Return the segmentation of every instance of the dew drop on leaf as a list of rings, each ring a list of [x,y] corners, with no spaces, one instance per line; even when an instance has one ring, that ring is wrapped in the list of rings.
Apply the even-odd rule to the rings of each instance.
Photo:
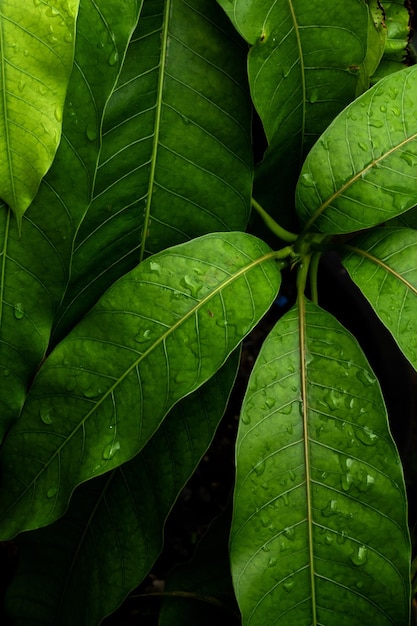
[[[243,412],[241,416],[241,420],[243,424],[248,425],[250,424],[251,420],[249,414],[245,412]]]
[[[294,540],[295,536],[295,532],[294,528],[290,527],[288,527],[284,529],[284,536],[288,539],[292,541]]]
[[[135,336],[135,340],[139,343],[143,343],[147,342],[152,339],[152,334],[150,329],[146,329],[145,331],[141,331]]]
[[[321,510],[321,512],[324,517],[330,517],[330,516],[339,514],[338,506],[337,504],[337,500],[333,499],[329,501],[328,502],[326,506],[326,507]]]
[[[63,117],[63,113],[61,108],[60,107],[56,107],[54,113],[56,119],[58,123],[62,122]]]
[[[86,130],[86,136],[89,141],[93,141],[96,140],[98,134],[97,131],[96,125],[95,123],[91,123],[87,125]]]
[[[46,409],[44,408],[40,410],[40,415],[41,421],[45,424],[49,425],[52,424],[53,420],[52,418],[50,409]]]
[[[376,378],[372,376],[368,370],[364,369],[359,369],[357,372],[356,376],[360,382],[364,384],[365,386],[369,386],[375,384],[376,380]]]
[[[120,442],[117,441],[107,445],[104,449],[102,455],[104,460],[111,460],[120,449]]]
[[[374,433],[372,429],[366,426],[362,428],[358,427],[356,430],[356,435],[359,440],[364,444],[368,446],[376,445],[378,438],[378,436]]]
[[[53,488],[48,489],[47,493],[47,497],[50,499],[54,497],[57,494],[58,490],[56,487],[51,487]]]
[[[361,150],[367,152],[368,150],[368,145],[363,142],[358,142],[358,145]]]
[[[253,467],[255,473],[257,476],[261,476],[264,473],[266,465],[264,459],[257,464]]]
[[[277,563],[277,558],[275,557],[271,557],[268,562],[268,567],[274,567]]]
[[[22,303],[16,303],[14,306],[13,310],[14,316],[17,320],[21,320],[24,316],[24,312],[23,308]]]
[[[119,57],[118,51],[117,50],[113,50],[108,59],[108,62],[110,66],[114,66],[117,64]]]
[[[359,547],[357,551],[353,552],[350,556],[350,558],[353,564],[357,566],[360,566],[365,564],[367,560],[367,555],[368,549],[364,545]]]
[[[283,587],[288,593],[291,592],[294,586],[294,581],[286,581],[283,585]]]
[[[292,411],[292,403],[280,407],[279,412],[285,415],[289,415]]]

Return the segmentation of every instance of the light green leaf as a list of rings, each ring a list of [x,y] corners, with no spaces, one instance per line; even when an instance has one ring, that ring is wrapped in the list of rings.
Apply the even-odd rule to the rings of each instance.
[[[135,32],[130,43],[118,83],[107,106],[103,129],[103,144],[95,180],[94,197],[77,234],[74,246],[71,281],[62,310],[66,319],[60,320],[60,332],[80,317],[115,279],[133,268],[144,256],[209,232],[245,229],[248,221],[252,186],[251,106],[246,77],[246,52],[220,8],[213,0],[146,0]]]
[[[416,176],[417,154],[417,102],[415,95],[417,88],[417,67],[413,66],[385,78],[351,104],[335,119],[309,153],[303,167],[296,190],[296,202],[298,215],[304,224],[305,230],[312,229],[327,233],[338,233],[353,232],[379,224],[406,211],[415,205],[417,198]]]
[[[80,0],[68,0],[64,3],[53,0],[46,2],[39,0],[28,2],[20,0],[3,0],[0,10],[0,198],[8,204],[15,213],[20,225],[22,216],[35,196],[42,178],[50,167],[60,140],[65,95],[73,63],[75,35],[75,24]]]
[[[287,624],[325,624],[329,626],[373,625],[408,626],[410,585],[409,576],[410,551],[405,490],[399,457],[389,431],[384,403],[378,383],[355,339],[329,314],[312,303],[302,301],[279,321],[265,342],[253,371],[243,405],[237,443],[237,476],[231,540],[232,575],[244,625]]]
[[[93,626],[117,608],[131,590],[145,578],[162,548],[163,527],[168,513],[185,482],[193,472],[209,444],[225,408],[239,362],[239,351],[236,351],[214,377],[200,389],[174,407],[160,428],[137,457],[107,475],[91,480],[77,489],[63,518],[45,529],[23,534],[18,540],[20,556],[18,570],[9,590],[7,600],[8,608],[16,626],[28,626],[38,624],[45,626]],[[33,577],[33,567],[38,571]]]
[[[0,494],[1,532],[4,536],[50,523],[62,513],[75,486],[83,481],[112,469],[137,454],[176,402],[196,389],[213,375],[243,338],[261,318],[276,297],[280,283],[280,274],[272,252],[265,243],[244,233],[219,233],[206,236],[167,250],[146,260],[111,287],[82,321],[59,345],[44,363],[31,389],[21,416],[9,433],[2,450],[3,479],[8,488]]]
[[[368,89],[370,84],[370,78],[375,72],[380,62],[384,52],[387,36],[387,30],[384,21],[384,12],[381,3],[377,0],[366,0],[369,7],[368,28],[368,42],[366,56],[359,70],[359,77],[356,94],[359,95]]]
[[[347,248],[350,252],[343,257],[342,261],[352,279],[358,286],[378,316],[391,333],[403,353],[413,366],[417,370],[417,231],[410,229],[384,229],[372,231],[353,240]]]
[[[384,0],[383,4],[384,16],[384,23],[387,30],[387,38],[385,43],[384,54],[380,64],[372,78],[373,83],[385,76],[398,70],[403,68],[406,59],[408,47],[408,41],[410,34],[410,7],[405,5],[404,0]]]

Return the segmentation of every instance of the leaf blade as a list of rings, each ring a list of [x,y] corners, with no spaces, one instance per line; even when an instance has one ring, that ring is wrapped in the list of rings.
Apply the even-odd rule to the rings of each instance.
[[[235,587],[245,624],[257,625],[278,622],[279,618],[296,623],[336,623],[345,626],[352,623],[408,624],[409,606],[409,543],[404,485],[397,452],[389,433],[383,400],[375,379],[360,349],[349,333],[328,314],[308,302],[298,310],[294,308],[280,320],[264,344],[245,397],[237,443],[237,478],[231,540],[232,570]],[[255,573],[264,571],[262,584]],[[304,370],[305,382],[299,382]]]
[[[60,139],[63,108],[67,86],[73,64],[76,19],[80,0],[71,0],[64,5],[57,2],[49,3],[33,2],[24,6],[11,2],[3,2],[0,14],[0,53],[1,61],[0,84],[0,128],[1,132],[0,151],[0,196],[13,210],[19,222],[36,194],[41,180],[51,165]]]
[[[403,353],[413,367],[417,370],[417,343],[415,329],[415,321],[417,314],[417,267],[415,261],[417,257],[417,231],[410,229],[387,229],[373,231],[354,240],[348,247],[350,251],[343,257],[342,262],[352,279],[360,289],[378,316],[391,333]]]
[[[304,228],[334,234],[352,232],[377,225],[407,211],[415,205],[415,179],[413,167],[417,158],[417,128],[415,122],[415,104],[412,93],[417,83],[417,67],[410,67],[380,81],[371,89],[346,108],[334,121],[311,150],[305,162],[297,185],[296,196],[297,213],[304,224]]]
[[[31,528],[51,522],[64,510],[72,489],[81,482],[114,468],[137,454],[174,404],[210,378],[269,307],[279,289],[280,277],[273,253],[263,242],[243,233],[220,233],[206,236],[167,250],[145,261],[115,284],[84,319],[55,350],[43,365],[27,399],[21,418],[10,432],[3,448],[3,467],[9,483],[7,493],[3,491],[4,533],[17,532],[28,524]],[[35,461],[32,452],[34,443],[38,456]],[[39,498],[32,499],[32,490],[39,493]],[[25,476],[23,488],[18,472]],[[61,476],[61,467],[67,467],[67,473]]]

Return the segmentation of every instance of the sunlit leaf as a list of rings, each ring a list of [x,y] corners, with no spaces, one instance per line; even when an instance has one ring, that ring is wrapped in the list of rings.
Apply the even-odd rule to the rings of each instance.
[[[138,453],[176,402],[196,389],[213,375],[244,337],[262,317],[275,298],[280,284],[280,274],[272,251],[261,241],[244,233],[219,233],[206,236],[164,251],[146,260],[111,287],[91,311],[59,345],[44,363],[30,391],[20,419],[10,431],[2,449],[2,476],[8,488],[0,494],[1,532],[3,536],[10,536],[21,530],[35,528],[53,521],[64,511],[72,491],[77,484],[120,465]]]
[[[372,231],[353,240],[348,247],[350,253],[344,256],[342,260],[352,279],[359,287],[381,320],[388,328],[404,354],[413,366],[417,370],[417,231],[410,229],[384,229]]]
[[[377,381],[356,341],[332,316],[311,303],[302,301],[280,320],[266,340],[253,370],[244,402],[237,442],[237,478],[231,540],[231,557],[234,585],[245,625],[286,624],[320,624],[346,626],[354,624],[407,625],[409,616],[409,567],[410,553],[404,483],[398,454],[389,431],[383,398]]]
[[[404,212],[413,207],[417,200],[417,102],[415,95],[417,88],[417,67],[413,66],[385,78],[351,104],[335,119],[309,153],[303,167],[297,187],[296,201],[298,214],[306,228],[328,233],[352,232],[379,224]]]
[[[60,140],[65,96],[73,62],[75,35],[75,24],[80,0],[68,0],[64,3],[54,0],[47,3],[40,0],[25,2],[13,0],[3,0],[0,9],[0,198],[8,204],[15,213],[20,225],[22,216],[35,196],[42,178],[50,167]]]
[[[68,510],[62,519],[45,529],[23,534],[18,541],[20,553],[19,568],[8,593],[7,605],[16,626],[38,622],[45,626],[93,626],[116,608],[126,596],[147,575],[162,547],[163,526],[167,515],[180,490],[193,471],[209,444],[224,410],[240,358],[237,350],[215,376],[199,390],[179,403],[170,413],[161,427],[139,455],[122,467],[81,486],[75,491]],[[34,578],[32,567],[36,562],[37,573]]]

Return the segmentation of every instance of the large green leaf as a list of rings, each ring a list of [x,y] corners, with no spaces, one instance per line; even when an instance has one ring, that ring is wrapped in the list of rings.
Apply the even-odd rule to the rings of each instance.
[[[408,41],[410,34],[410,29],[409,25],[410,19],[410,4],[406,3],[402,0],[383,0],[384,24],[387,30],[387,36],[385,44],[383,57],[379,66],[372,77],[372,82],[375,82],[383,77],[404,67],[408,48]]]
[[[248,221],[252,183],[251,108],[246,76],[246,52],[220,8],[211,0],[146,0],[125,59],[120,79],[107,107],[103,130],[103,145],[96,175],[93,201],[79,229],[74,245],[71,282],[63,307],[65,318],[59,326],[68,326],[117,278],[132,268],[146,255],[210,232],[245,229]]]
[[[162,547],[163,526],[168,513],[180,490],[193,471],[209,444],[223,412],[234,380],[239,358],[238,350],[207,384],[173,408],[161,427],[137,457],[109,474],[87,482],[76,490],[64,517],[47,528],[23,534],[18,540],[20,554],[19,567],[8,593],[7,604],[15,625],[70,626],[93,626],[116,608],[126,596],[147,575]]]
[[[0,205],[0,386],[1,410],[0,439],[21,408],[28,387],[47,350],[56,309],[63,296],[68,280],[74,233],[91,197],[94,175],[99,152],[99,141],[89,141],[86,134],[96,128],[98,137],[104,107],[118,74],[119,65],[109,65],[108,61],[116,52],[122,58],[130,35],[137,20],[139,3],[135,0],[124,3],[123,20],[120,20],[120,6],[118,0],[106,1],[101,8],[90,0],[82,0],[78,17],[74,70],[69,83],[66,107],[64,111],[62,139],[53,164],[40,186],[38,194],[23,218],[23,226],[21,235],[7,207]]]
[[[248,61],[248,74],[253,102],[262,121],[269,145],[265,160],[257,174],[255,196],[274,216],[280,208],[288,216],[288,207],[293,207],[296,182],[304,157],[315,141],[331,121],[356,95],[359,68],[364,61],[367,49],[368,11],[366,4],[360,0],[349,0],[343,4],[343,11],[337,2],[324,3],[320,0],[233,0],[221,0],[220,3],[237,29],[251,46]]]
[[[344,110],[326,130],[307,156],[298,182],[296,194],[297,211],[306,228],[328,233],[352,232],[379,224],[408,210],[416,204],[417,196],[415,168],[417,164],[417,102],[415,95],[417,88],[417,67],[413,66],[383,79]]]
[[[63,3],[56,0],[27,2],[20,0],[5,0],[1,4],[0,13],[0,198],[6,202],[16,214],[19,224],[23,215],[35,196],[42,178],[50,167],[60,140],[65,95],[73,63],[75,36],[75,24],[80,0],[68,0]]]
[[[231,540],[232,571],[236,593],[245,625],[290,624],[350,626],[354,624],[407,626],[409,617],[409,572],[410,552],[405,491],[399,457],[389,431],[385,407],[379,386],[357,342],[332,316],[315,305],[303,300],[279,321],[265,342],[251,376],[242,411],[237,443],[237,478]]]
[[[59,345],[44,363],[30,391],[20,419],[11,430],[3,446],[1,460],[5,489],[0,493],[1,535],[7,536],[52,522],[64,511],[72,491],[77,484],[110,470],[133,457],[142,448],[174,404],[209,379],[267,310],[276,296],[280,283],[280,273],[274,259],[275,254],[261,241],[244,233],[219,233],[206,236],[167,250],[146,260],[111,287],[82,321]]]
[[[359,287],[381,320],[390,331],[407,359],[417,370],[417,231],[412,229],[384,229],[372,231],[353,240],[348,247],[350,252],[343,257],[342,261],[352,279]]]

